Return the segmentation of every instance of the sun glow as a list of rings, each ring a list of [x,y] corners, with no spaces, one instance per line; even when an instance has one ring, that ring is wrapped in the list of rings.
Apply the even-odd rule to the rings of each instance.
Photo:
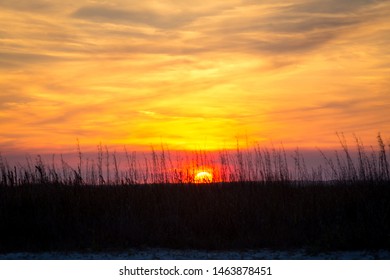
[[[195,175],[194,180],[195,183],[209,183],[213,182],[213,178],[212,174],[206,171],[200,171]]]
[[[215,150],[235,150],[238,138],[248,139],[248,143],[270,144],[283,142],[286,149],[294,149],[298,146],[307,149],[331,149],[340,147],[334,132],[354,133],[361,138],[371,139],[377,132],[389,133],[390,116],[387,112],[390,101],[389,86],[390,58],[388,30],[390,30],[390,1],[344,1],[340,6],[337,1],[325,0],[245,1],[232,0],[218,1],[84,1],[27,0],[19,1],[0,1],[0,152],[12,152],[21,156],[31,153],[47,154],[72,152],[77,138],[85,149],[93,152],[98,143],[119,148],[125,145],[134,151],[147,152],[150,146],[169,145],[171,151]],[[201,171],[211,172],[214,182],[221,180],[219,170],[202,170],[197,167],[189,173],[190,181]],[[374,138],[367,146],[377,145]]]

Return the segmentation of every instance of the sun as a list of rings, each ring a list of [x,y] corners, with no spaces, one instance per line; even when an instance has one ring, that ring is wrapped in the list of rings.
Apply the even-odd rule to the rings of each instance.
[[[194,180],[195,183],[211,183],[213,181],[213,177],[212,174],[206,171],[200,171],[195,175]]]

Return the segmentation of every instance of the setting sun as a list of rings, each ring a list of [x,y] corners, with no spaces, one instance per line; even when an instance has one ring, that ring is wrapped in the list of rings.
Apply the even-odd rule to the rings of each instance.
[[[206,171],[200,171],[202,172],[198,172],[195,177],[194,180],[195,183],[211,183],[213,180],[213,175]]]
[[[0,0],[0,225],[0,259],[171,259],[271,259],[284,257],[290,259],[390,259],[390,4],[390,0],[281,0],[267,1],[245,0],[165,0],[115,0]],[[216,263],[213,270],[197,269],[177,274],[194,276],[271,275],[270,267],[247,264]],[[168,275],[165,268],[154,273],[141,273],[146,263],[131,269],[132,262],[111,268],[113,276],[121,276]],[[3,275],[5,265],[0,260],[0,280]]]

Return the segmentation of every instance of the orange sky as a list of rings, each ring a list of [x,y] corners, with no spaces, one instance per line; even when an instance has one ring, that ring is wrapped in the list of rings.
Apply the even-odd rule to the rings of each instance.
[[[335,132],[343,132],[347,135],[357,134],[367,143],[375,142],[378,131],[388,140],[390,129],[390,1],[350,0],[341,1],[333,0],[256,1],[252,0],[196,1],[179,0],[161,1],[120,0],[116,1],[24,0],[0,0],[0,152],[39,150],[49,152],[74,148],[78,138],[83,147],[95,147],[100,142],[112,146],[125,144],[134,149],[149,149],[150,145],[165,143],[172,149],[214,149],[235,147],[237,137],[248,138],[249,142],[269,143],[283,141],[285,146],[323,147],[339,144]]]

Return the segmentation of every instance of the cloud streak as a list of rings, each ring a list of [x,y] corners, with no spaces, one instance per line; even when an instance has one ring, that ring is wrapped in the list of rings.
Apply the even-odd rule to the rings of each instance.
[[[127,9],[127,10],[120,8],[115,8],[107,6],[86,6],[80,8],[72,14],[72,17],[87,20],[98,22],[119,23],[127,23],[142,24],[158,28],[175,28],[180,27],[192,21],[197,16],[190,14],[165,15],[149,10],[143,10],[143,11]]]
[[[40,0],[35,0],[31,1],[27,0],[16,0],[18,1],[12,0],[1,0],[0,3],[0,7],[10,9],[17,10],[21,10],[31,12],[35,12],[39,11],[46,10],[51,7],[50,1]]]

